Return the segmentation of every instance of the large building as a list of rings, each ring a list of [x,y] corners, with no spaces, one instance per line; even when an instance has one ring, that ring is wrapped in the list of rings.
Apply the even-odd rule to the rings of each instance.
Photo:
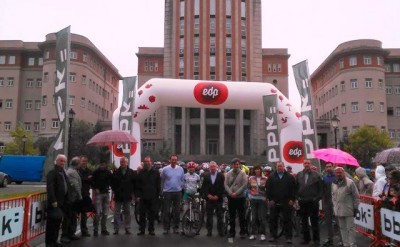
[[[17,40],[6,40],[0,41],[0,146],[4,148],[5,144],[11,141],[10,131],[19,125],[32,133],[34,137],[43,136],[54,136],[59,130],[59,123],[53,98],[56,75],[55,55],[56,37],[54,33],[47,35],[45,42],[25,42]],[[110,127],[112,115],[118,104],[118,87],[121,77],[113,64],[86,38],[72,33],[71,38],[70,82],[68,103],[76,113],[76,118],[94,124],[98,122],[109,122]]]
[[[271,82],[288,97],[288,63],[289,55],[287,49],[262,49],[261,0],[165,0],[165,6],[164,47],[140,47],[138,53],[138,81],[140,86],[150,79],[159,77],[183,79],[229,81],[250,81],[264,83]],[[227,161],[230,157],[237,156],[252,162],[256,161],[265,162],[266,139],[265,134],[265,123],[262,112],[249,110],[163,107],[158,110],[142,124],[142,138],[144,150],[156,151],[163,149],[179,155],[182,160],[194,160],[198,161],[214,159],[218,161]],[[180,95],[171,95],[172,98]]]
[[[338,46],[324,61],[311,76],[315,109],[315,117],[321,121],[331,119],[336,115],[340,120],[338,139],[341,141],[349,134],[358,128],[364,125],[374,126],[388,132],[392,140],[398,145],[400,142],[400,49],[384,49],[380,41],[367,39],[368,40],[356,40],[343,43]],[[333,146],[333,140],[331,137],[327,144]]]

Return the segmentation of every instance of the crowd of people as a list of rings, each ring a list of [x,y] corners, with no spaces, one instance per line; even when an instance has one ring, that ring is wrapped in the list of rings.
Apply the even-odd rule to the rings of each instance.
[[[278,241],[278,225],[279,217],[283,217],[283,234],[286,244],[292,244],[294,218],[296,214],[300,216],[302,233],[302,245],[328,246],[333,245],[334,230],[333,221],[338,224],[340,235],[340,246],[355,246],[354,217],[358,214],[359,194],[381,198],[385,207],[395,210],[400,210],[399,192],[400,184],[400,171],[391,166],[378,165],[376,170],[371,170],[368,175],[364,168],[360,167],[351,172],[336,164],[327,163],[322,173],[307,159],[303,161],[303,170],[295,174],[290,166],[285,166],[283,162],[277,162],[274,167],[256,165],[250,169],[238,158],[233,159],[229,165],[224,164],[220,165],[213,161],[199,165],[191,161],[181,167],[175,154],[171,156],[168,165],[162,167],[153,164],[151,157],[146,157],[136,172],[129,167],[127,158],[121,157],[119,169],[110,169],[104,161],[92,172],[88,167],[88,160],[87,156],[74,157],[66,170],[67,156],[58,155],[53,169],[47,175],[48,210],[46,228],[46,247],[60,246],[83,237],[91,237],[87,224],[87,212],[94,212],[93,235],[110,235],[107,226],[107,216],[109,215],[110,201],[114,202],[113,234],[118,235],[122,229],[128,235],[132,234],[131,227],[131,202],[135,201],[139,206],[139,227],[138,236],[145,235],[146,229],[149,235],[155,236],[155,222],[161,204],[163,213],[162,217],[163,235],[169,235],[171,229],[174,234],[180,234],[180,214],[183,206],[183,212],[187,209],[190,198],[199,193],[206,203],[205,207],[207,236],[213,236],[213,218],[217,217],[217,232],[219,236],[224,237],[222,216],[223,212],[223,201],[227,200],[229,219],[228,243],[233,243],[236,233],[236,218],[239,218],[239,238],[258,239],[265,242],[267,234],[266,229],[269,224],[269,242],[274,243]],[[319,220],[321,200],[327,229],[327,239],[321,244]],[[245,217],[246,205],[250,205],[252,222],[247,222]],[[78,215],[80,215],[81,236],[77,236]],[[57,242],[61,225],[61,243]],[[247,227],[248,223],[252,224],[251,231]]]

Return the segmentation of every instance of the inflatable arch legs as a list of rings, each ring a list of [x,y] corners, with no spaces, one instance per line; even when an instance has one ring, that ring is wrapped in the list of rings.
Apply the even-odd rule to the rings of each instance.
[[[280,144],[281,154],[283,154],[283,147],[290,142],[301,142],[302,136],[301,115],[295,106],[297,104],[291,104],[287,98],[275,87],[269,83],[256,82],[210,81],[184,80],[178,79],[151,79],[143,85],[136,91],[134,107],[132,113],[132,135],[137,141],[141,140],[140,135],[140,123],[144,122],[146,118],[156,111],[161,106],[203,108],[234,109],[259,110],[263,110],[263,96],[277,94],[277,111],[280,130]],[[141,145],[137,143],[137,147],[131,151],[130,167],[135,170],[141,161]],[[287,164],[292,162],[282,155],[281,159]],[[113,129],[119,129],[116,125],[113,117]]]

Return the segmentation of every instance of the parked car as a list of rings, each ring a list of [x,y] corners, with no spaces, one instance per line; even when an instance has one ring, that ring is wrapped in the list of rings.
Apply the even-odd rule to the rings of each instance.
[[[5,173],[4,172],[0,172],[0,187],[7,187],[7,185],[11,182],[9,176]]]

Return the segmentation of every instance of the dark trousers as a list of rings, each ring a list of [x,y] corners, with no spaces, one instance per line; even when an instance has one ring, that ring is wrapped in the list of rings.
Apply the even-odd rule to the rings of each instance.
[[[276,206],[270,207],[270,233],[273,238],[277,238],[278,221],[279,215],[280,214],[282,214],[283,218],[283,228],[286,239],[291,239],[292,237],[292,231],[293,227],[292,225],[293,207],[287,204],[280,204],[278,203],[274,205]]]
[[[80,225],[81,230],[82,234],[84,233],[88,233],[87,221],[88,217],[86,212],[81,212]]]
[[[64,213],[64,217],[62,223],[62,237],[66,237],[69,238],[73,235],[75,234],[77,227],[77,212],[76,212],[71,204],[64,204],[62,208]]]
[[[154,227],[155,215],[157,207],[157,198],[151,199],[143,199],[141,198],[139,202],[139,230],[140,232],[144,232],[146,227],[146,219],[148,222],[148,231],[150,232],[154,232]]]
[[[181,191],[177,192],[164,192],[163,195],[163,224],[164,230],[169,230],[171,223],[170,221],[171,217],[171,205],[172,207],[173,222],[172,223],[174,231],[179,229],[180,214],[182,195]]]
[[[320,241],[319,226],[319,205],[318,201],[299,201],[300,210],[300,214],[302,222],[302,226],[303,236],[304,241],[310,241],[311,239],[310,235],[309,220],[310,219],[312,230],[313,241],[317,241],[318,242]]]
[[[251,206],[252,222],[251,221],[252,226],[252,230],[251,234],[265,234],[266,218],[266,204],[264,200],[260,200],[252,199],[250,201]]]
[[[236,217],[236,213],[238,213],[240,228],[240,233],[238,234],[242,235],[246,234],[245,210],[245,198],[233,198],[228,196],[228,209],[230,218],[229,227],[230,225],[229,233],[229,237],[235,237],[236,232],[235,229]]]
[[[213,222],[214,212],[216,213],[217,219],[217,225],[218,233],[221,234],[222,234],[222,216],[223,210],[222,205],[222,201],[208,200],[206,204],[206,208],[207,220],[206,224],[207,230],[208,232],[212,232],[213,226]]]
[[[58,220],[54,220],[54,219],[48,217],[46,221],[46,225],[45,240],[46,246],[52,246],[57,242],[59,234],[60,227],[62,222],[62,219]]]
[[[324,212],[325,224],[327,228],[328,237],[329,238],[327,239],[332,241],[334,236],[333,231],[333,221],[334,217],[333,206],[332,202],[328,202],[324,204]]]

